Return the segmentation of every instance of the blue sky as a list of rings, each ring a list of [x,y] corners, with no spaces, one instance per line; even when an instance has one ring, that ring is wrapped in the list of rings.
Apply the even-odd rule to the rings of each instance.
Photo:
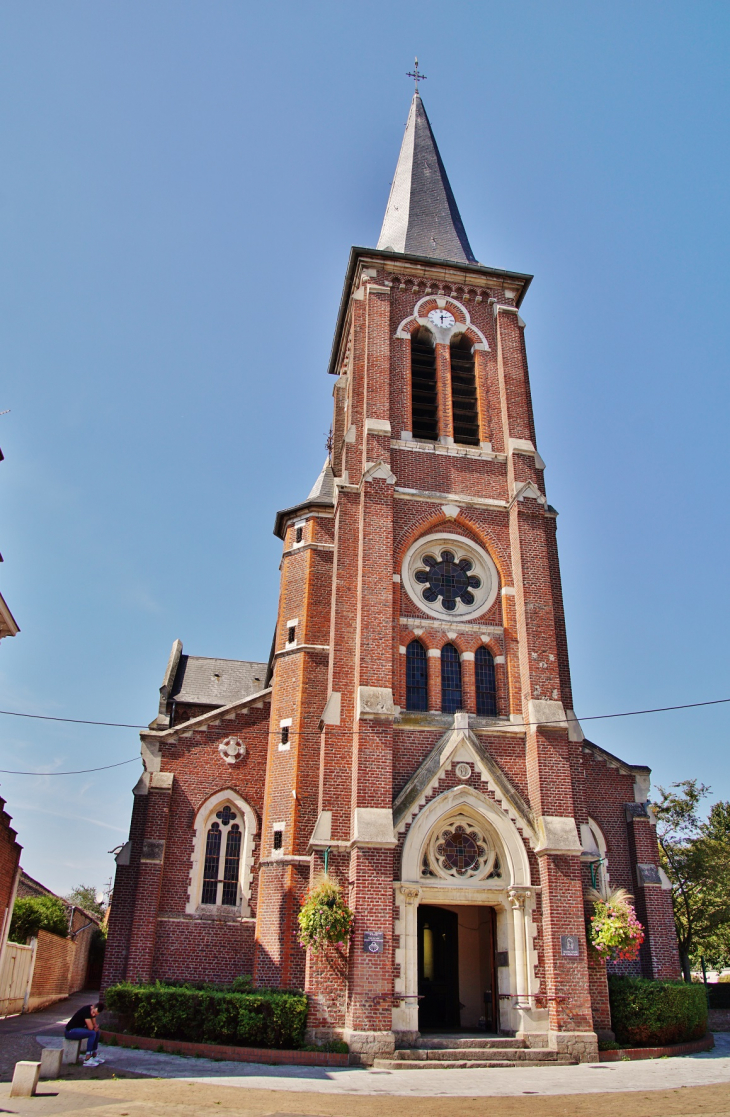
[[[721,3],[417,2],[372,0],[369,4],[130,0],[124,2],[0,2],[0,357],[2,361],[0,503],[0,586],[23,631],[0,646],[0,708],[140,724],[152,719],[171,642],[179,636],[190,654],[265,659],[275,619],[280,544],[272,535],[274,514],[306,494],[323,461],[331,388],[326,366],[349,246],[376,242],[408,110],[414,54],[427,75],[423,95],[475,254],[484,263],[536,275],[524,307],[538,435],[550,501],[556,506],[576,709],[584,715],[728,697],[727,440],[728,383],[728,5]],[[0,777],[30,873],[61,892],[82,881],[100,886],[114,870],[108,850],[126,838],[136,764],[85,777]],[[587,724],[592,739],[631,762],[651,764],[658,784],[696,776],[728,798],[728,706]],[[0,718],[0,768],[41,770],[94,767],[137,755],[136,732]]]

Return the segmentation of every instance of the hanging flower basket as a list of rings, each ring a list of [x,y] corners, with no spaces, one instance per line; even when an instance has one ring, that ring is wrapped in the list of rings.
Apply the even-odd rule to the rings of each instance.
[[[594,889],[589,890],[587,898],[593,902],[594,912],[590,919],[588,930],[588,937],[591,944],[600,957],[606,961],[613,962],[621,960],[632,961],[637,959],[640,947],[644,940],[644,928],[638,920],[632,902],[633,898],[625,889],[619,888],[600,892]]]
[[[355,915],[344,902],[338,882],[328,875],[322,875],[310,891],[303,905],[298,917],[300,929],[299,940],[302,946],[317,954],[329,944],[346,943],[350,935]]]

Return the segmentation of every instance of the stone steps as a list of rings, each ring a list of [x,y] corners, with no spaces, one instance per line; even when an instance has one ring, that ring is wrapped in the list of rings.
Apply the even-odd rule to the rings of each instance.
[[[527,1049],[527,1042],[509,1036],[497,1037],[491,1037],[483,1035],[478,1036],[460,1037],[456,1035],[445,1035],[443,1036],[421,1036],[415,1043],[413,1048],[404,1050],[436,1051],[441,1050],[475,1050]]]
[[[481,1048],[465,1049],[419,1049],[397,1050],[389,1060],[395,1062],[422,1063],[426,1062],[440,1063],[458,1061],[474,1061],[507,1060],[513,1063],[555,1063],[558,1057],[558,1052],[545,1049],[530,1049],[512,1046],[495,1049],[485,1046]]]
[[[450,1058],[441,1060],[433,1059],[375,1059],[373,1066],[377,1069],[394,1071],[411,1070],[437,1070],[529,1067],[541,1067],[573,1065],[578,1061],[566,1055],[559,1055],[554,1052],[530,1051],[520,1050],[519,1052],[506,1050],[500,1053],[493,1051],[489,1053],[493,1056],[499,1054],[506,1056],[501,1058],[463,1058],[464,1052],[449,1051]],[[550,1055],[551,1058],[535,1058],[534,1055]],[[461,1058],[452,1058],[460,1054]]]

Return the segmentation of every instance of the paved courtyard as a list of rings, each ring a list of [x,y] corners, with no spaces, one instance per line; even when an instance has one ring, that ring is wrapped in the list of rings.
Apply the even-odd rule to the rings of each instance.
[[[0,1113],[93,1113],[103,1117],[120,1115],[230,1113],[340,1117],[384,1117],[384,1105],[388,1117],[474,1117],[483,1115],[488,1098],[500,1098],[500,1114],[548,1115],[569,1114],[573,1117],[661,1117],[665,1114],[730,1114],[730,1033],[717,1033],[715,1051],[691,1056],[644,1061],[572,1066],[430,1071],[385,1071],[356,1068],[285,1067],[182,1057],[103,1045],[105,1064],[96,1069],[73,1068],[59,1081],[41,1083],[36,1099],[10,1099],[8,1082],[14,1058],[37,1058],[42,1047],[61,1047],[63,1026],[73,1009],[89,1000],[88,993],[37,1014],[0,1020],[0,1058],[5,1080],[0,1086]]]

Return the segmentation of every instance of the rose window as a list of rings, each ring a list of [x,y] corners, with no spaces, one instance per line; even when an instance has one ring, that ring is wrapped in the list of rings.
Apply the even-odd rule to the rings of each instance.
[[[495,848],[490,838],[480,826],[461,816],[433,833],[424,857],[422,872],[424,876],[457,878],[461,880],[482,879],[498,874]]]
[[[458,600],[468,607],[474,604],[475,596],[472,590],[481,588],[482,580],[478,575],[469,573],[475,568],[471,558],[465,557],[458,560],[452,550],[442,550],[438,559],[433,554],[427,554],[422,557],[423,568],[416,570],[414,577],[416,582],[425,586],[422,592],[423,599],[430,603],[437,602],[440,597],[443,609],[451,612],[456,609]]]
[[[458,620],[477,617],[485,613],[496,600],[499,587],[499,578],[493,561],[486,551],[472,540],[451,533],[441,533],[422,537],[411,546],[404,557],[401,569],[401,580],[407,594],[420,611],[438,618]]]

